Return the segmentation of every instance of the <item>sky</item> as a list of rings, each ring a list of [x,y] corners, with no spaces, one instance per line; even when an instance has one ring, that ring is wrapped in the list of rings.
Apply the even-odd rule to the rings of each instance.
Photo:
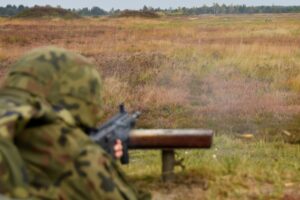
[[[207,5],[211,5],[214,3],[230,5],[230,4],[237,5],[242,5],[244,4],[249,6],[264,5],[300,5],[300,0],[249,0],[245,1],[237,0],[0,0],[0,6],[6,6],[7,4],[16,5],[23,5],[27,6],[40,5],[40,6],[45,5],[57,6],[59,5],[64,8],[77,8],[90,7],[97,6],[106,10],[110,10],[111,8],[118,9],[141,9],[144,5],[149,6],[156,8],[160,7],[161,8],[166,8],[173,7],[171,8],[184,7],[190,7],[201,6],[205,4]]]

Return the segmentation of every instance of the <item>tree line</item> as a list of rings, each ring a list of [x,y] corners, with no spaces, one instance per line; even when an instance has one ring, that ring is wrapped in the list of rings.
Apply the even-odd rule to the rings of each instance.
[[[204,5],[200,7],[186,8],[187,7],[171,8],[167,9],[155,8],[145,6],[139,11],[148,11],[159,12],[171,15],[177,14],[178,15],[190,15],[213,14],[243,14],[266,13],[300,13],[300,6],[257,6],[235,5],[227,5],[223,4],[221,5],[216,3],[211,6]],[[82,16],[93,16],[112,15],[116,15],[123,11],[122,10],[116,9],[111,9],[110,12],[96,6],[91,8],[71,9],[66,9],[76,13]],[[14,16],[25,10],[31,8],[26,6],[20,5],[19,6],[13,5],[8,5],[4,7],[0,7],[0,16]],[[45,7],[51,7],[50,5]]]
[[[77,13],[78,14],[82,16],[98,16],[107,15],[110,13],[106,11],[105,10],[98,7],[93,7],[91,8],[73,9],[66,9],[66,10]],[[0,7],[0,16],[11,17],[16,15],[27,9],[30,9],[31,7],[20,5],[19,6],[13,5],[8,5],[4,7]],[[50,8],[52,7],[48,5],[44,7],[48,7]],[[40,6],[36,6],[34,7],[38,7]],[[59,6],[58,8],[60,8]]]
[[[235,5],[228,5],[222,4],[222,5],[215,3],[211,6],[204,5],[200,7],[196,7],[188,8],[184,7],[164,9],[148,7],[144,6],[143,10],[153,11],[158,12],[162,12],[168,14],[196,15],[207,14],[244,14],[265,13],[299,13],[300,11],[300,6],[273,6],[275,5],[269,6],[257,6]]]
[[[213,4],[213,6],[206,6],[191,8],[182,8],[176,9],[180,12],[181,12],[186,15],[190,15],[209,14],[243,14],[262,13],[296,13],[300,12],[300,6],[256,6],[236,5],[224,5],[226,4],[221,5],[217,4]]]

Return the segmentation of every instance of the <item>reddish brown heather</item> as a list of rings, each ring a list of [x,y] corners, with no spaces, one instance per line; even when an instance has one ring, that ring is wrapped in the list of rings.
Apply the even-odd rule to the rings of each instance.
[[[277,121],[288,120],[298,115],[299,111],[299,96],[300,80],[298,75],[300,71],[299,47],[300,43],[299,32],[300,28],[299,15],[276,16],[259,15],[246,17],[234,16],[224,17],[206,16],[193,19],[187,18],[140,19],[136,18],[111,18],[64,20],[57,19],[49,20],[15,20],[0,19],[0,73],[2,77],[9,65],[25,52],[32,48],[47,45],[54,45],[66,48],[80,53],[92,60],[104,77],[105,89],[103,94],[105,102],[104,112],[106,117],[116,110],[117,104],[124,101],[131,108],[141,109],[145,113],[140,126],[153,127],[200,127],[224,128],[233,127],[237,124],[245,124],[242,129],[237,131],[247,131],[259,128],[266,121],[273,120]]]

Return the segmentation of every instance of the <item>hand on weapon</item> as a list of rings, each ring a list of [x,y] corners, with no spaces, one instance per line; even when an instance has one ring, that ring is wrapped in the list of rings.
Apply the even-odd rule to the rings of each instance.
[[[114,156],[116,159],[120,159],[123,155],[123,148],[122,141],[119,139],[117,139],[115,144],[114,147]]]
[[[93,130],[89,134],[91,139],[102,147],[109,154],[114,158],[120,159],[122,164],[129,164],[128,144],[129,146],[129,135],[134,126],[136,121],[140,114],[140,112],[135,112],[131,114],[126,111],[124,106],[125,105],[121,104],[119,109],[120,109],[119,113],[112,118],[101,126]]]

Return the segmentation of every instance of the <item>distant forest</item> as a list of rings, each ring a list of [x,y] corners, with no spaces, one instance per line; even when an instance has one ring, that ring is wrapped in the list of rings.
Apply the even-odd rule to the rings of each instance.
[[[163,9],[144,6],[140,11],[150,11],[164,13],[168,15],[190,15],[213,14],[242,14],[265,13],[300,13],[300,6],[257,6],[235,5],[224,5],[214,4],[211,6],[207,6],[188,8],[184,7],[176,8]],[[76,13],[82,16],[95,16],[112,15],[116,15],[123,11],[118,9],[116,10],[112,9],[109,11],[105,11],[104,9],[97,7],[92,8],[72,9],[68,9],[68,10]],[[21,5],[17,6],[13,5],[8,5],[4,7],[0,7],[0,16],[8,16],[6,17],[14,16],[25,10],[31,8]]]

